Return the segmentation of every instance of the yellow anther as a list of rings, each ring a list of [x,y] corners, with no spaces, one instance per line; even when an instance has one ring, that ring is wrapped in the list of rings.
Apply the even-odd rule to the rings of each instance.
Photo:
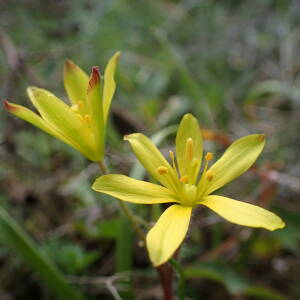
[[[83,101],[78,101],[77,103],[80,109],[83,109],[84,105]]]
[[[76,113],[76,115],[82,122],[83,120],[82,114],[81,116],[79,113]]]
[[[207,161],[211,161],[209,160],[213,159],[213,153],[209,152],[208,152],[205,157],[206,162]]]
[[[185,183],[187,183],[189,179],[189,176],[187,175],[185,175],[180,178],[180,182]]]
[[[91,116],[87,114],[85,115],[83,120],[85,121],[83,122],[90,123],[91,121]]]
[[[75,104],[71,106],[71,110],[75,112],[78,112],[79,108],[77,104]]]
[[[161,166],[157,168],[157,170],[160,175],[167,174],[168,172],[168,168],[164,166]]]
[[[193,157],[193,142],[192,138],[188,138],[186,141],[185,157],[187,161],[191,161]]]
[[[206,177],[208,181],[212,181],[213,177],[214,177],[214,173],[212,171],[208,170],[205,175],[206,175]]]

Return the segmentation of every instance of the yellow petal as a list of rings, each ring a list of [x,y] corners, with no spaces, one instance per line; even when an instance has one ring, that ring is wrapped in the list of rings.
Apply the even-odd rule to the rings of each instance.
[[[129,202],[141,204],[152,204],[174,202],[178,202],[175,198],[173,193],[167,189],[161,186],[143,181],[137,180],[124,175],[110,174],[99,177],[94,183],[92,187],[95,191],[107,194],[124,201]]]
[[[157,222],[147,235],[146,239],[148,252],[151,260],[154,266],[156,267],[166,262],[170,259],[182,242],[187,232],[190,220],[192,208],[190,207],[185,207],[178,205],[173,205],[165,210]]]
[[[212,178],[209,180],[207,189],[205,194],[209,194],[233,180],[242,174],[251,167],[263,149],[265,144],[265,136],[262,134],[253,134],[239,139],[232,143],[222,156],[217,162],[213,164],[209,170],[210,174],[212,174]]]
[[[28,122],[46,132],[51,135],[52,135],[57,138],[60,139],[66,143],[71,144],[71,141],[70,141],[65,137],[57,130],[48,123],[45,121],[38,115],[32,111],[23,106],[19,105],[6,101],[4,103],[5,107],[9,112],[22,119]],[[74,146],[73,143],[72,146]]]
[[[226,197],[211,195],[203,198],[199,203],[208,207],[224,218],[233,223],[245,226],[254,227],[261,227],[272,231],[278,229],[283,228],[285,224],[280,217],[269,211],[258,206],[235,200]]]
[[[95,144],[93,136],[91,135],[91,131],[84,122],[82,122],[70,108],[70,107],[58,98],[51,93],[43,89],[31,87],[27,89],[29,97],[33,104],[39,112],[44,120],[57,130],[61,132],[65,136],[80,148],[82,153],[90,159],[95,161],[100,159],[95,151]]]
[[[96,148],[102,159],[104,154],[104,137],[105,133],[103,116],[103,112],[102,95],[101,86],[100,73],[97,67],[93,67],[87,91],[87,102],[91,116],[91,124],[95,139]]]
[[[136,134],[131,134],[124,137],[125,140],[129,141],[134,152],[136,156],[141,163],[150,174],[168,188],[174,190],[172,191],[177,191],[177,185],[176,176],[175,172],[157,148],[151,141],[151,140],[144,135],[139,133],[134,133]],[[165,167],[166,172],[162,173],[158,171],[160,167]]]
[[[104,79],[103,100],[103,105],[104,119],[104,123],[106,123],[110,106],[116,87],[116,84],[114,79],[115,71],[119,57],[120,57],[120,52],[116,52],[113,56],[109,61],[105,69],[104,75]]]
[[[22,119],[41,129],[42,130],[67,144],[74,148],[80,152],[85,156],[88,157],[89,153],[86,153],[84,149],[74,141],[70,139],[66,136],[58,129],[54,127],[43,119],[38,115],[25,107],[6,101],[4,103],[5,107],[9,112]]]
[[[197,177],[201,164],[203,149],[202,135],[201,134],[199,125],[197,120],[193,116],[192,114],[186,114],[182,119],[179,126],[176,137],[176,152],[179,169],[181,176],[187,175]],[[189,138],[191,138],[193,142],[193,153],[192,157],[197,160],[197,167],[192,170],[194,174],[190,174],[190,168],[189,164],[187,164],[185,155],[186,153],[186,143]]]
[[[85,103],[86,99],[86,92],[89,80],[89,78],[87,74],[80,68],[70,60],[65,61],[64,72],[64,86],[69,98],[73,104],[75,104],[80,101],[81,101]]]

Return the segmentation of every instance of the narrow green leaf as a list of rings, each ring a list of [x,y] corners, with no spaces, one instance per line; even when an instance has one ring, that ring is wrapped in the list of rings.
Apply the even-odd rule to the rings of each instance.
[[[84,296],[74,288],[69,285],[66,279],[42,252],[37,247],[30,238],[15,220],[2,208],[0,208],[0,229],[3,236],[5,245],[9,245],[13,250],[21,256],[26,263],[30,265],[32,269],[36,272],[41,280],[55,296],[58,299],[67,300],[65,299],[80,300],[85,300]]]

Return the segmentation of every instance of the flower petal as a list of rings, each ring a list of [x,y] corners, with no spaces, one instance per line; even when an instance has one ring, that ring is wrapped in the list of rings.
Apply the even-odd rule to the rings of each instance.
[[[89,78],[87,74],[79,67],[70,60],[65,61],[64,70],[64,86],[69,98],[74,105],[80,101],[81,101],[85,103],[86,99],[86,92],[89,80]]]
[[[253,134],[239,139],[230,145],[221,158],[210,167],[209,171],[213,176],[211,181],[207,183],[208,185],[205,194],[209,194],[223,186],[236,178],[242,174],[251,167],[263,149],[265,144],[265,136],[262,134]]]
[[[283,228],[285,224],[280,217],[269,211],[258,206],[235,200],[225,197],[215,195],[211,195],[205,197],[200,201],[198,203],[206,206],[213,210],[218,214],[229,221],[240,225],[252,227],[261,227],[272,231],[278,229]]]
[[[93,136],[91,135],[91,131],[85,123],[77,117],[75,113],[71,110],[69,106],[62,101],[51,93],[43,89],[31,87],[27,89],[29,97],[33,104],[39,112],[44,120],[59,131],[81,149],[89,159],[94,160],[98,160],[100,159],[95,152],[95,145]]]
[[[151,260],[154,266],[156,267],[166,262],[174,253],[183,241],[188,229],[189,224],[191,215],[192,207],[184,207],[180,205],[173,205],[166,209],[157,222],[152,228],[147,235],[146,239],[148,252]]]
[[[104,123],[106,123],[111,102],[116,88],[116,84],[114,78],[115,71],[119,57],[120,57],[120,52],[116,52],[113,56],[109,61],[105,69],[104,75],[104,79],[103,100],[103,105],[104,119]]]
[[[137,180],[124,175],[110,174],[99,177],[94,183],[92,187],[95,191],[107,194],[117,198],[124,201],[129,202],[141,204],[152,204],[174,202],[178,202],[175,197],[173,193],[164,187],[154,184],[143,181]]]
[[[136,156],[141,163],[150,174],[156,179],[168,188],[174,191],[177,191],[177,182],[178,180],[174,170],[160,152],[157,148],[151,141],[151,140],[144,135],[139,133],[134,133],[136,134],[131,134],[124,137],[125,140],[129,141],[134,152]],[[161,166],[166,168],[168,170],[163,174],[159,174],[158,169]]]
[[[102,93],[101,86],[100,73],[97,67],[93,67],[87,91],[87,102],[91,116],[91,124],[94,135],[95,141],[97,152],[101,153],[100,154],[102,158],[104,154],[104,138],[105,132],[104,127],[103,114]]]
[[[4,103],[5,108],[9,111],[9,112],[23,120],[28,122],[44,131],[49,134],[76,148],[74,144],[66,137],[44,120],[37,114],[23,106],[19,105],[6,101]]]
[[[189,165],[186,160],[185,153],[186,155],[186,143],[188,138],[191,138],[193,141],[193,157],[197,162],[197,167],[192,172],[196,175],[192,177],[197,177],[201,164],[203,150],[203,146],[202,137],[199,124],[196,118],[194,118],[192,114],[186,114],[182,119],[179,126],[177,133],[176,140],[176,148],[177,162],[179,167],[180,175],[182,176],[186,175],[190,175]]]

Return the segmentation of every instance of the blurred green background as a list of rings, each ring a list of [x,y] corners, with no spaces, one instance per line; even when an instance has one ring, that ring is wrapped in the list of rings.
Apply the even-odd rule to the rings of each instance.
[[[26,87],[33,85],[46,88],[67,101],[62,80],[63,60],[70,58],[89,73],[94,64],[102,70],[110,56],[119,49],[122,53],[117,74],[117,92],[114,98],[107,140],[107,162],[112,170],[129,174],[135,160],[121,136],[127,133],[141,131],[150,136],[158,132],[161,141],[160,146],[164,152],[173,147],[173,134],[165,135],[165,128],[178,123],[184,113],[191,112],[198,118],[203,128],[211,130],[207,132],[206,150],[213,151],[218,156],[230,140],[252,133],[266,133],[267,145],[255,168],[222,190],[223,195],[257,204],[278,213],[288,224],[285,229],[272,232],[235,226],[225,221],[206,209],[196,210],[190,228],[189,234],[180,254],[180,260],[186,271],[188,299],[300,299],[300,262],[299,258],[300,218],[300,55],[300,2],[296,0],[264,0],[240,1],[184,0],[180,1],[146,0],[135,1],[110,0],[72,1],[2,0],[0,4],[0,98],[31,107],[26,94]],[[28,124],[11,116],[1,108],[0,129],[0,205],[17,221],[36,243],[38,251],[47,255],[74,286],[90,299],[162,299],[157,276],[149,264],[145,253],[123,219],[118,216],[118,207],[112,199],[91,191],[90,185],[99,174],[97,166],[84,159],[79,153]],[[18,248],[7,244],[7,239],[0,225],[0,299],[55,299],[44,282]],[[146,206],[131,207],[148,221],[154,220],[161,208]],[[145,176],[137,165],[131,173],[136,177]]]

